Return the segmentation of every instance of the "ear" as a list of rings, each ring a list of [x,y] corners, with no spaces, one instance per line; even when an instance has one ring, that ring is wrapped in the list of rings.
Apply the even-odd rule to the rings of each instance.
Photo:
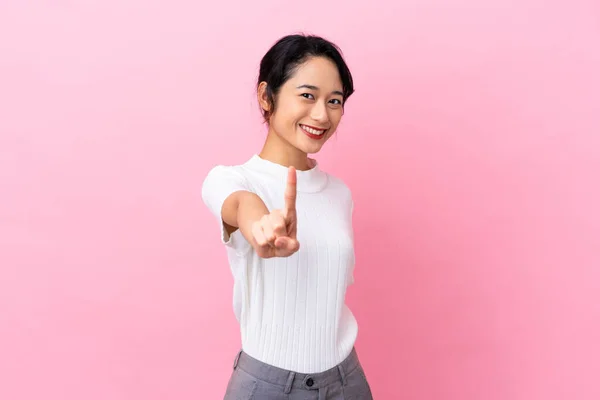
[[[267,83],[263,81],[259,84],[257,92],[258,101],[260,106],[263,110],[268,112],[271,111],[271,104],[268,98],[267,93]]]

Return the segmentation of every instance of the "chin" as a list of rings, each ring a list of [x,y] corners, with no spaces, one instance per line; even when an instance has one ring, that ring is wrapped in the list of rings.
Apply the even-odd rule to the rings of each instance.
[[[306,137],[302,137],[297,143],[298,144],[297,148],[307,154],[315,154],[321,151],[327,142],[330,137],[323,138],[323,140],[319,142],[316,142]]]
[[[322,150],[324,143],[319,145],[313,145],[315,144],[309,145],[299,146],[298,148],[302,151],[307,154],[315,154]]]

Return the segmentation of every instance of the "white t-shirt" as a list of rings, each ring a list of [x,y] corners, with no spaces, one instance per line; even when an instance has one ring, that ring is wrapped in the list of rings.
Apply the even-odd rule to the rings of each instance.
[[[349,355],[354,345],[358,330],[357,321],[345,303],[346,288],[353,282],[354,256],[354,241],[352,224],[353,202],[350,190],[341,180],[320,170],[316,160],[312,169],[305,171],[297,171],[297,237],[300,243],[300,250],[289,257],[264,259],[259,257],[238,228],[230,237],[224,229],[221,213],[223,202],[233,192],[243,190],[257,194],[270,210],[283,208],[288,168],[253,155],[245,164],[233,166],[216,166],[208,174],[203,183],[202,190],[203,201],[218,220],[234,280],[233,301],[235,315],[240,324],[243,350],[252,357],[273,366],[301,373],[318,373],[334,367]]]

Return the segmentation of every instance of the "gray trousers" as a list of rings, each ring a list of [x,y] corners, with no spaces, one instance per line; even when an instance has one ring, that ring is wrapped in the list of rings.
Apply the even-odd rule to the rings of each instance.
[[[228,384],[224,400],[373,400],[372,394],[364,371],[360,363],[355,348],[350,355],[338,365],[324,372],[312,374],[303,374],[278,368],[264,363],[251,357],[242,351],[239,352],[234,362],[234,370]]]

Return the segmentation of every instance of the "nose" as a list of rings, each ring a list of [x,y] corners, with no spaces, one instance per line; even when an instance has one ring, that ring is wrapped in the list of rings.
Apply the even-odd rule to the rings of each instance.
[[[324,124],[329,122],[329,119],[328,110],[326,106],[327,105],[322,102],[316,102],[312,108],[311,110],[311,114],[310,115],[313,120]]]

